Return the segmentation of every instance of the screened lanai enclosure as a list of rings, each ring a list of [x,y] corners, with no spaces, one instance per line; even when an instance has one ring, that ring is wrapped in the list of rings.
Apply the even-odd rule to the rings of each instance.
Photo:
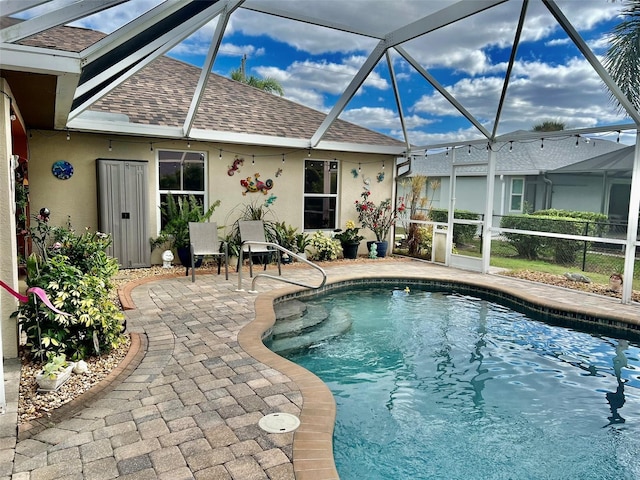
[[[447,157],[446,198],[447,219],[435,226],[446,245],[444,264],[488,272],[492,237],[514,233],[614,245],[624,256],[623,302],[630,302],[634,263],[639,248],[638,215],[640,208],[640,153],[637,140],[640,113],[602,65],[608,27],[616,24],[626,3],[603,0],[480,0],[458,1],[391,0],[331,1],[257,0],[178,1],[126,0],[1,0],[1,73],[10,85],[25,122],[33,128],[125,135],[191,141],[223,142],[299,149],[390,154],[398,157],[397,179],[409,176],[439,158]],[[519,170],[499,157],[507,149],[534,143],[542,149],[561,139],[635,145],[626,174],[618,180],[613,199],[606,197],[601,208],[614,208],[624,220],[624,227],[572,233],[509,228],[497,221],[496,202],[502,175],[520,175],[523,179],[508,200],[526,200],[528,180],[537,175],[552,177],[543,166],[533,171]],[[229,74],[249,53],[249,66],[268,58],[254,73],[282,82],[287,98],[319,109],[327,115],[311,132],[285,131],[276,136],[263,133],[249,111],[219,112],[220,122],[212,125],[199,120],[204,90],[212,73]],[[154,124],[154,110],[167,106],[137,104],[133,98],[116,114],[101,107],[113,91],[164,55],[174,56],[203,68],[196,87],[172,107],[177,120],[172,123]],[[70,45],[64,50],[29,45],[30,36],[64,25],[100,30],[108,35],[79,50]],[[400,140],[397,146],[366,145],[366,140],[327,138],[339,118],[362,125]],[[483,233],[479,261],[452,252],[453,232],[457,225],[474,225]],[[456,217],[470,169],[483,187],[472,205],[477,221]],[[558,118],[566,127],[561,131],[543,132],[531,131],[535,119]],[[570,178],[587,174],[583,172],[565,172]],[[545,180],[541,180],[538,199],[542,198]]]

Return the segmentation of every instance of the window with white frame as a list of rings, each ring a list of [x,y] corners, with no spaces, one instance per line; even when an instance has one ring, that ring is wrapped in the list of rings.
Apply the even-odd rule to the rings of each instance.
[[[338,161],[314,160],[305,160],[304,181],[304,224],[304,229],[337,229],[338,174]]]
[[[510,201],[510,212],[523,212],[524,187],[524,178],[511,178]]]
[[[185,197],[192,195],[204,206],[206,197],[205,166],[205,154],[201,152],[187,151],[158,150],[158,187],[161,204],[165,203],[169,192],[175,197],[181,196]],[[165,219],[161,217],[161,228],[165,223]]]

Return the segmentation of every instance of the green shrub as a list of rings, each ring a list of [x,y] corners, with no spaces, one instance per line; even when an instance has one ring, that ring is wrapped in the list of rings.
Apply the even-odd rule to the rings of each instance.
[[[552,209],[545,210],[540,210],[533,213],[537,216],[544,216],[570,218],[577,220],[581,220],[582,226],[581,234],[592,236],[601,236],[605,234],[608,226],[608,216],[602,213],[575,211]]]
[[[476,225],[454,224],[453,241],[454,244],[463,244],[473,239],[476,235],[478,226]],[[430,210],[430,219],[435,222],[448,223],[448,209],[434,209],[436,208]],[[454,210],[454,218],[469,220],[478,220],[481,218],[480,214],[464,210]]]
[[[28,303],[21,304],[16,314],[20,326],[26,337],[26,343],[33,355],[42,359],[49,355],[63,354],[75,360],[82,359],[94,353],[98,354],[109,351],[119,345],[124,338],[122,334],[124,317],[118,306],[110,299],[111,277],[118,269],[117,261],[104,252],[112,240],[106,234],[86,232],[78,237],[72,230],[57,228],[46,229],[41,225],[35,227],[40,232],[47,230],[47,234],[42,237],[42,245],[47,254],[40,256],[33,254],[28,258],[26,284],[30,287],[39,287],[45,290],[56,308],[68,314],[67,316],[55,313],[30,296]],[[38,223],[46,223],[47,219],[38,219]],[[49,235],[57,241],[50,244]]]
[[[512,233],[503,233],[506,240],[517,249],[518,256],[529,259],[536,259],[540,257],[543,249],[547,247],[551,248],[555,263],[570,264],[574,262],[576,253],[581,247],[581,242],[570,240],[535,236],[526,234]],[[502,217],[500,227],[518,230],[526,230],[577,235],[582,233],[580,229],[583,224],[581,221],[566,217],[554,217],[547,215],[535,215],[524,214],[520,215],[510,215]]]

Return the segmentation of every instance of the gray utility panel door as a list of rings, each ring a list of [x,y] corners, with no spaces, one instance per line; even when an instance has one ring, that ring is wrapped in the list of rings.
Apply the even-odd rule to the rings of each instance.
[[[113,243],[107,253],[118,259],[121,268],[140,268],[150,266],[150,247],[148,238],[147,225],[148,207],[147,203],[148,165],[147,161],[97,159],[97,166],[99,217],[99,231],[112,235]]]

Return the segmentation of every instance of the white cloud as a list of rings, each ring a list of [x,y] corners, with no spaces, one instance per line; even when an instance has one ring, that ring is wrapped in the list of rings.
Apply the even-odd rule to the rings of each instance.
[[[318,99],[326,94],[334,96],[340,95],[346,88],[357,72],[360,65],[364,60],[362,57],[347,57],[344,63],[338,63],[326,61],[295,61],[285,69],[272,66],[258,66],[250,69],[262,77],[269,77],[278,81],[284,89],[285,97],[314,108],[318,108],[326,112],[329,108],[322,104],[319,108]],[[360,92],[367,89],[388,90],[390,86],[387,81],[374,71],[368,77],[361,88]],[[314,93],[307,95],[301,95],[302,90],[307,90]],[[303,98],[310,99],[312,103],[307,103]]]
[[[570,38],[565,38],[563,39],[553,39],[544,43],[546,47],[558,46],[562,46],[569,45],[572,43]]]
[[[571,59],[564,65],[551,65],[541,62],[518,62],[514,65],[513,76],[508,88],[500,123],[499,133],[504,133],[519,129],[530,130],[532,126],[543,120],[551,118],[561,120],[570,128],[591,127],[600,124],[613,124],[624,120],[615,110],[609,101],[602,83],[586,61],[579,59]],[[497,101],[501,92],[503,79],[499,77],[464,78],[446,89],[472,114],[482,123],[492,129],[497,106]],[[411,107],[411,111],[430,117],[443,118],[456,118],[461,115],[439,94],[423,95]]]
[[[265,48],[261,47],[257,47],[253,45],[237,45],[230,43],[226,42],[222,43],[219,49],[219,54],[225,56],[239,56],[246,55],[249,57],[259,57],[265,55]]]
[[[399,117],[396,112],[386,108],[374,107],[363,107],[346,110],[339,117],[344,120],[370,129],[377,130],[381,129],[388,130],[401,127]]]

